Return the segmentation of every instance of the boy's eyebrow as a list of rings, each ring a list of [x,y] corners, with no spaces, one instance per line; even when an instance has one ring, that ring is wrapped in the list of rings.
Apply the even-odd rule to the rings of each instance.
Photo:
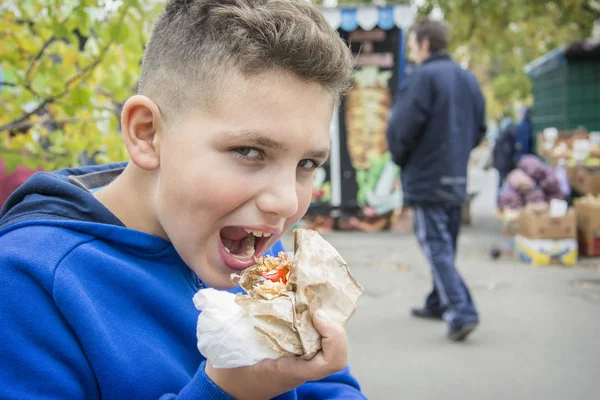
[[[277,150],[288,151],[288,149],[283,146],[283,144],[268,137],[264,136],[259,132],[255,131],[244,130],[242,131],[224,131],[219,134],[224,135],[224,139],[227,141],[244,140],[252,142],[257,145]]]
[[[226,141],[243,140],[249,141],[259,146],[281,151],[290,151],[282,143],[265,136],[256,131],[245,130],[243,131],[223,131],[221,133]],[[325,159],[329,157],[329,149],[310,151],[307,155],[312,158]]]
[[[328,149],[322,149],[324,150],[313,151],[308,153],[308,157],[313,158],[326,160],[329,156],[330,152]]]

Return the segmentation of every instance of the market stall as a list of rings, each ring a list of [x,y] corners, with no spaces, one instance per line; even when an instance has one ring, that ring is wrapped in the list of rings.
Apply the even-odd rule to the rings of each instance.
[[[579,256],[600,256],[600,199],[600,122],[600,40],[587,39],[563,46],[539,58],[526,66],[525,71],[532,79],[534,100],[533,119],[537,157],[530,155],[521,158],[516,169],[509,174],[499,199],[499,215],[503,222],[504,250],[531,264],[540,265],[558,264],[563,265],[574,265]]]
[[[323,14],[327,20],[349,44],[355,60],[354,84],[344,98],[333,119],[331,132],[332,144],[332,153],[328,164],[316,174],[312,205],[304,222],[314,229],[326,230],[334,228],[376,231],[389,228],[395,213],[401,206],[402,199],[398,168],[392,162],[388,151],[385,133],[389,113],[396,88],[405,78],[407,71],[404,54],[404,33],[414,21],[414,9],[407,5],[375,7],[323,8]]]
[[[570,43],[546,54],[527,65],[525,71],[531,79],[534,99],[533,116],[533,132],[542,132],[545,128],[554,127],[561,131],[569,131],[583,127],[590,131],[600,131],[600,39],[588,39]]]

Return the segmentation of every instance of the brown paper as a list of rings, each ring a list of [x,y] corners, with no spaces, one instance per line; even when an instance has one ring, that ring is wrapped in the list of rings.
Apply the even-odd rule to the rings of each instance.
[[[310,360],[321,348],[321,337],[312,324],[312,315],[319,309],[323,309],[334,322],[344,325],[355,312],[358,299],[364,290],[349,271],[346,263],[335,249],[315,231],[304,229],[298,229],[294,232],[295,252],[287,286],[289,290],[281,296],[271,300],[253,297],[250,289],[254,278],[253,269],[249,269],[233,279],[251,294],[237,294],[236,300],[250,315],[257,330],[274,349],[283,355],[292,354]]]
[[[291,297],[287,295],[270,300],[266,300],[261,298],[253,298],[249,296],[240,294],[236,295],[236,302],[242,306],[252,318],[255,328],[265,338],[272,348],[282,355],[289,353],[297,355],[303,355],[303,350],[296,330],[294,326],[293,299],[294,293],[288,293]]]

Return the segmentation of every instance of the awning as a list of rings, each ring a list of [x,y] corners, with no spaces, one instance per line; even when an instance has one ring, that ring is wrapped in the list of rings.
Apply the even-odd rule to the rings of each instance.
[[[592,59],[596,60],[600,59],[600,39],[583,39],[585,40],[576,41],[551,51],[531,62],[524,67],[524,72],[533,78],[537,77],[548,71],[555,69],[558,66],[566,63],[570,60],[583,59]]]
[[[362,6],[351,8],[320,8],[323,14],[331,26],[335,29],[340,28],[345,31],[353,31],[360,27],[365,30],[371,30],[378,27],[384,30],[389,30],[396,27],[406,30],[414,23],[416,15],[416,10],[408,4],[400,5],[379,7],[373,6]]]

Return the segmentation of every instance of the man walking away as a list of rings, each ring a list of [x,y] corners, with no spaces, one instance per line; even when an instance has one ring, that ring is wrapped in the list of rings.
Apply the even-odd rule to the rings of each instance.
[[[533,135],[532,114],[531,108],[526,108],[524,111],[522,121],[516,126],[515,139],[516,146],[515,163],[517,163],[523,155],[532,154],[534,151]]]
[[[454,341],[462,341],[475,329],[479,321],[477,310],[469,292],[455,266],[455,258],[461,219],[461,207],[467,197],[467,166],[470,152],[481,140],[486,130],[484,99],[475,76],[455,63],[448,54],[449,32],[447,25],[442,22],[425,19],[417,23],[412,29],[409,36],[409,46],[412,57],[419,66],[400,90],[390,118],[387,136],[394,162],[402,168],[402,182],[405,202],[414,208],[416,234],[423,252],[431,264],[433,279],[433,289],[427,298],[424,307],[411,310],[415,317],[443,319],[449,324],[448,337]]]

